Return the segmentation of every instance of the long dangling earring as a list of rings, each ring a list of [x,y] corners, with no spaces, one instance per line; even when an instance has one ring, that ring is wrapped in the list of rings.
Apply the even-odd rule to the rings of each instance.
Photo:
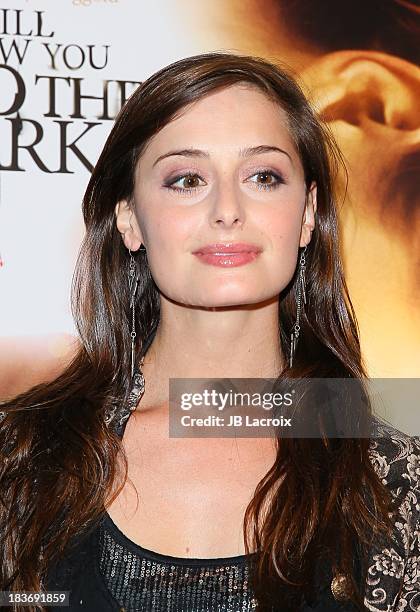
[[[135,299],[137,288],[139,281],[139,276],[135,260],[130,249],[129,250],[130,255],[129,272],[129,281],[128,279],[130,298],[130,308],[132,312],[132,319],[131,342],[131,376],[133,377],[134,372],[135,350],[135,341],[136,335],[135,326]]]
[[[290,358],[290,368],[293,364],[293,358],[296,351],[300,331],[300,327],[299,323],[300,319],[301,303],[301,297],[303,293],[303,300],[306,305],[306,295],[305,286],[306,282],[305,275],[305,268],[306,262],[305,255],[307,248],[307,244],[301,253],[300,258],[300,265],[298,275],[297,304],[297,312],[296,321],[293,327],[291,335]]]

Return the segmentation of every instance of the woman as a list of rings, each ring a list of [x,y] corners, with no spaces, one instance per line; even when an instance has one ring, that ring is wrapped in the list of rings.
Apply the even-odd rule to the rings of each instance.
[[[2,589],[8,591],[70,590],[70,609],[103,610],[414,610],[418,600],[416,560],[418,556],[420,440],[378,424],[379,437],[327,438],[321,421],[318,437],[214,438],[173,438],[168,435],[168,380],[174,378],[351,378],[363,384],[365,376],[354,313],[342,273],[332,178],[340,153],[288,72],[259,58],[216,52],[179,60],[146,79],[122,109],[92,175],[83,204],[86,232],[77,265],[72,296],[81,345],[72,362],[56,380],[36,387],[3,405],[1,481]],[[369,416],[369,401],[361,415]],[[342,405],[343,416],[353,407]]]

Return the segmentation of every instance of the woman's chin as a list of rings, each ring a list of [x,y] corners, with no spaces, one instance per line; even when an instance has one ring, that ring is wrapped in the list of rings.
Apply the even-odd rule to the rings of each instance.
[[[263,306],[272,301],[278,301],[278,294],[267,296],[266,294],[260,295],[252,291],[233,294],[218,295],[212,298],[210,290],[206,295],[200,298],[184,301],[179,299],[179,303],[188,307],[215,311],[224,309],[228,309],[232,310],[237,308],[242,309],[255,307],[259,305]]]

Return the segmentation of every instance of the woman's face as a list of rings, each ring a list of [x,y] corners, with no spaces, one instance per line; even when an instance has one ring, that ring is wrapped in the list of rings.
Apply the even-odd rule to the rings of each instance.
[[[182,116],[172,121],[150,140],[137,165],[134,195],[135,214],[130,216],[128,202],[120,202],[116,207],[118,229],[123,233],[126,246],[136,251],[141,242],[145,245],[152,275],[159,289],[167,298],[184,304],[205,307],[234,306],[261,302],[278,295],[291,279],[296,266],[298,247],[309,243],[316,205],[316,185],[312,185],[307,198],[303,169],[287,127],[286,114],[257,89],[241,85],[235,85],[212,94],[189,106]],[[257,254],[214,254],[210,262],[195,253],[206,245],[239,243],[257,247]],[[217,247],[215,253],[224,253],[223,248]]]

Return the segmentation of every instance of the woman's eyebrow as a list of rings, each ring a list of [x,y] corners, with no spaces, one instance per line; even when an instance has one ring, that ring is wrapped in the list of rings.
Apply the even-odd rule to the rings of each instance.
[[[292,165],[294,165],[291,155],[286,151],[276,146],[268,145],[260,145],[252,147],[247,147],[240,149],[238,153],[240,157],[247,157],[268,152],[276,151],[285,155],[288,157]],[[158,157],[153,164],[153,167],[159,162],[164,159],[171,156],[181,156],[192,157],[209,158],[210,156],[209,152],[194,148],[184,148],[186,149],[173,150]]]

